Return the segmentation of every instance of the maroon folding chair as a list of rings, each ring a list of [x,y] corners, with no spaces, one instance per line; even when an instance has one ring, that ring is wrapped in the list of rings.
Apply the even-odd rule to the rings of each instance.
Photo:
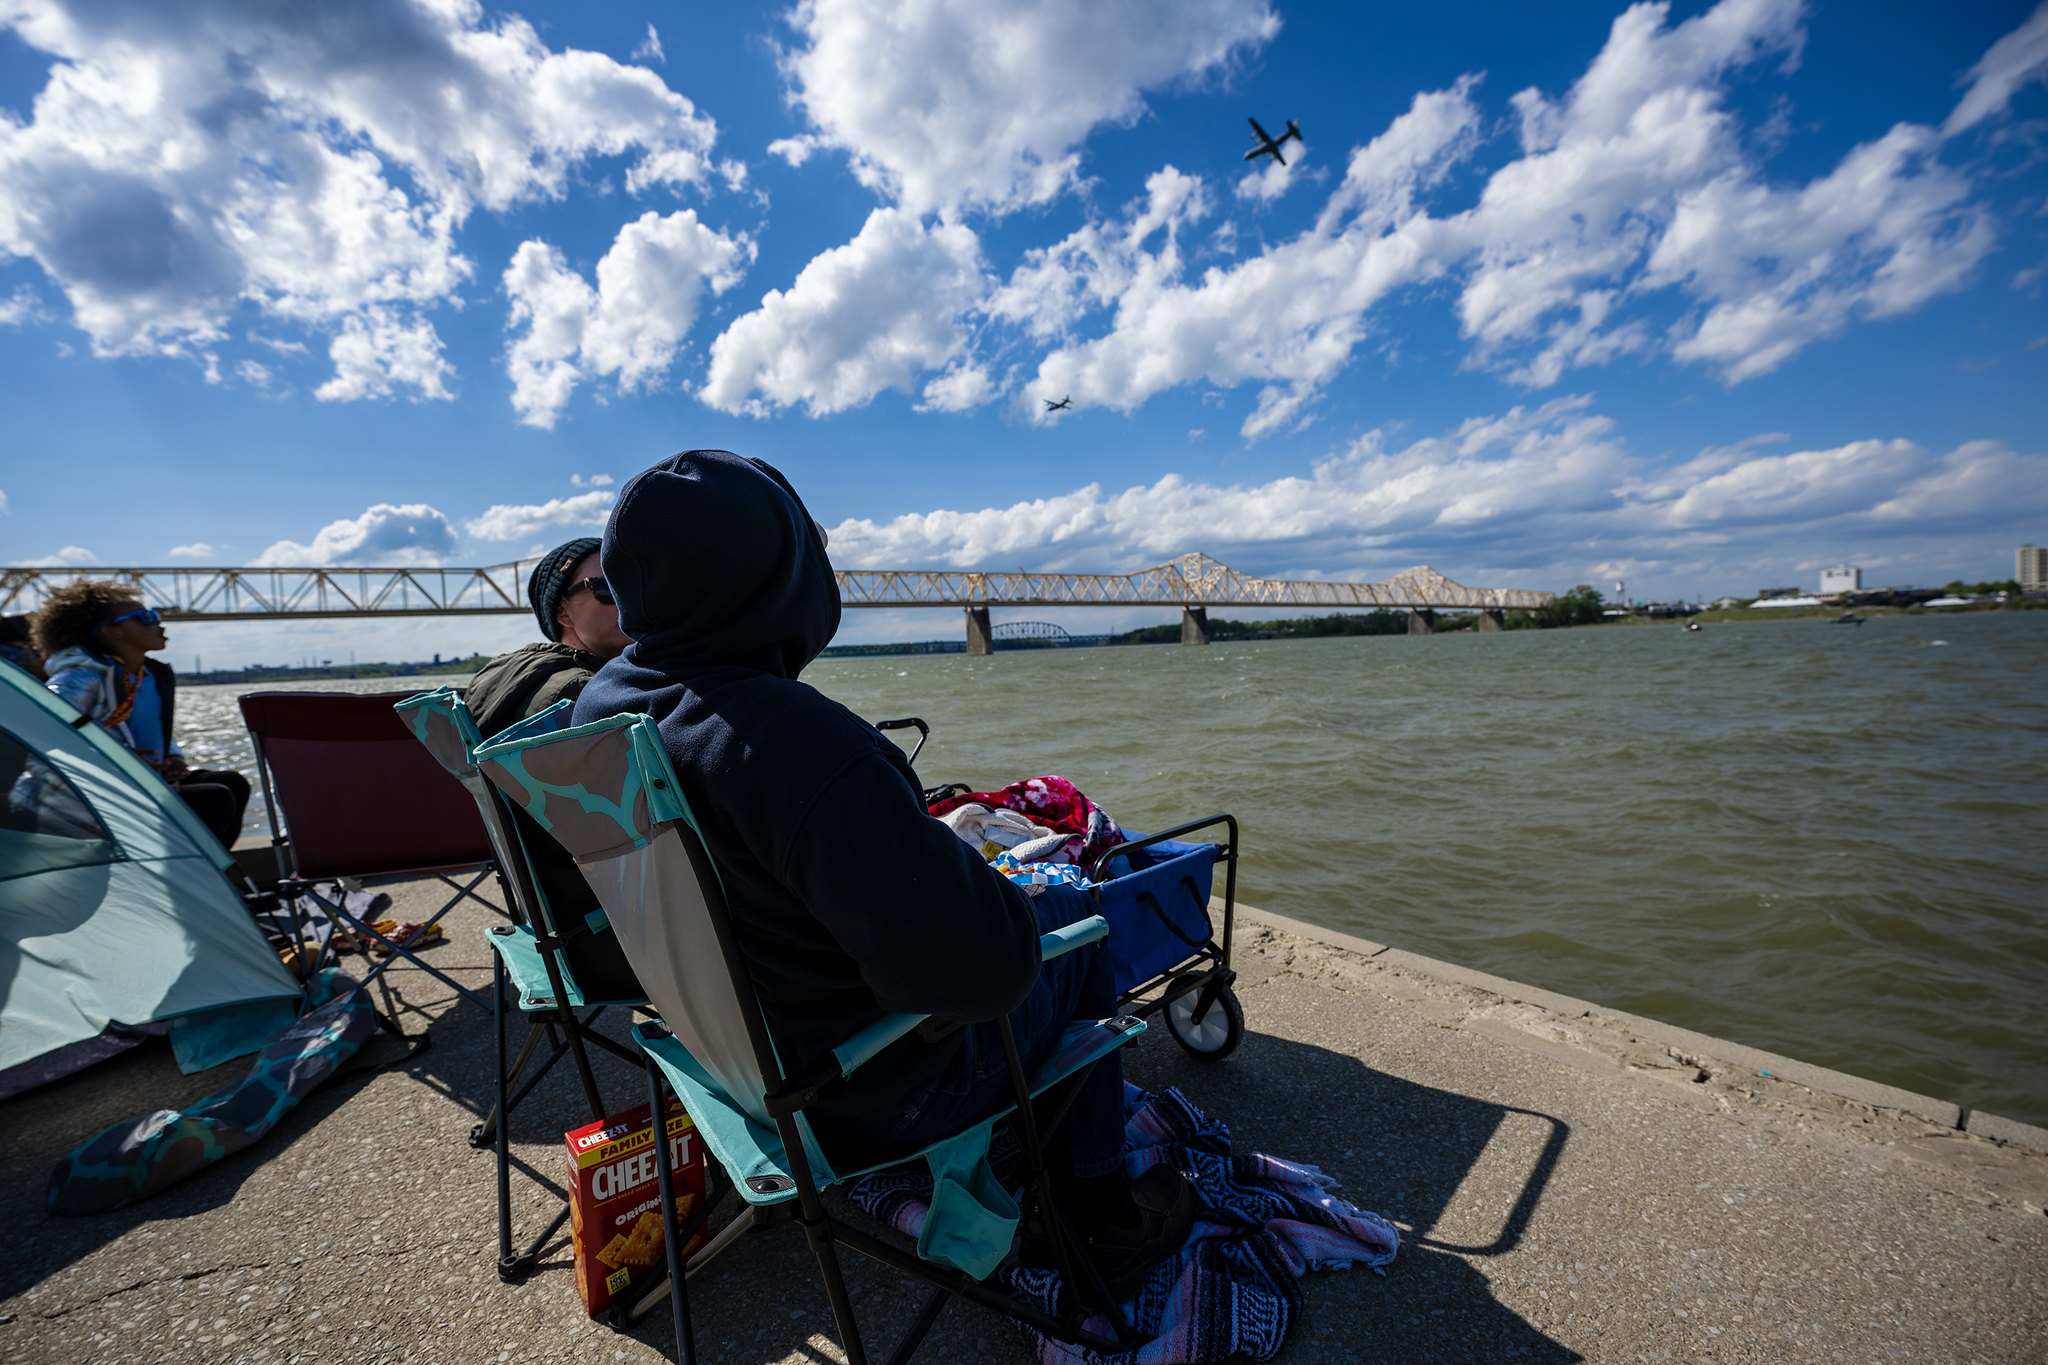
[[[471,794],[424,749],[392,707],[411,693],[258,692],[239,697],[240,709],[252,738],[281,875],[278,889],[298,924],[298,897],[308,897],[328,914],[333,925],[320,941],[314,969],[327,962],[335,930],[345,927],[365,945],[374,939],[391,954],[369,972],[365,985],[402,956],[490,1013],[491,1003],[416,956],[412,948],[457,904],[469,897],[502,916],[508,912],[476,891],[497,869],[492,848]],[[348,911],[345,893],[351,889],[437,877],[455,893],[404,943],[393,942]]]

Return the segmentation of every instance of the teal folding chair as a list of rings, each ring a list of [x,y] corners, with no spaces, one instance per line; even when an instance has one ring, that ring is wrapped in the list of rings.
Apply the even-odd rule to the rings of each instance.
[[[998,1022],[1013,1089],[1013,1104],[944,1140],[875,1165],[839,1170],[820,1147],[805,1113],[823,1092],[926,1021],[924,1015],[885,1015],[833,1050],[831,1064],[815,1074],[789,1074],[779,1058],[737,942],[721,882],[651,717],[623,715],[560,730],[544,714],[477,749],[477,765],[494,786],[578,858],[662,1019],[634,1027],[646,1055],[650,1100],[659,1113],[672,1086],[756,1220],[777,1215],[801,1223],[817,1261],[850,1365],[864,1365],[867,1355],[834,1250],[841,1244],[933,1287],[890,1359],[907,1362],[952,1296],[984,1305],[1062,1341],[1119,1354],[1144,1343],[1108,1292],[1071,1223],[1057,1208],[1041,1141],[1062,1120],[1092,1065],[1145,1030],[1142,1020],[1126,1017],[1072,1023],[1049,1061],[1027,1077],[1006,1017]],[[1113,1339],[1084,1329],[1081,1316],[1056,1318],[983,1283],[1010,1251],[1019,1220],[1018,1205],[989,1169],[992,1128],[1006,1119],[1021,1149],[1024,1183],[1047,1214],[1055,1260],[1075,1298],[1111,1323]],[[935,1179],[932,1204],[914,1253],[851,1226],[826,1210],[819,1190],[921,1156]],[[678,1229],[666,1144],[655,1144],[678,1347],[685,1365],[696,1361],[681,1248],[702,1222]],[[1042,952],[1051,957],[1104,939],[1108,925],[1098,915],[1043,936]]]
[[[459,691],[446,687],[404,699],[393,707],[417,739],[475,799],[516,923],[492,927],[486,938],[494,954],[494,999],[498,1037],[496,1103],[488,1116],[470,1131],[471,1146],[497,1151],[499,1278],[509,1283],[524,1279],[569,1215],[567,1203],[523,1251],[514,1251],[510,1197],[511,1162],[504,1120],[566,1054],[573,1058],[592,1121],[609,1117],[588,1055],[590,1047],[612,1054],[639,1071],[643,1064],[640,1053],[594,1029],[607,1008],[647,1006],[647,998],[623,957],[603,910],[577,917],[557,915],[517,814],[478,772],[474,757],[480,738]],[[509,1070],[505,1058],[505,984],[509,979],[517,1007],[530,1021],[527,1039]],[[552,1049],[530,1073],[543,1038]]]

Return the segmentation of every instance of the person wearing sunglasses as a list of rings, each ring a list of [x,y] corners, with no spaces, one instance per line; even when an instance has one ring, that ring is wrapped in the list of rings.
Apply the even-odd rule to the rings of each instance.
[[[536,563],[527,580],[528,598],[546,641],[526,645],[486,662],[465,690],[465,699],[480,734],[487,738],[559,701],[575,698],[600,666],[621,653],[629,642],[619,625],[616,604],[599,562],[600,541],[584,536],[556,547]]]
[[[45,657],[49,688],[101,726],[163,778],[187,802],[225,848],[231,847],[240,834],[250,791],[249,779],[237,771],[190,768],[176,740],[174,728],[176,675],[168,663],[147,656],[166,647],[169,640],[157,612],[141,603],[130,583],[84,579],[54,589],[32,621],[36,647]]]

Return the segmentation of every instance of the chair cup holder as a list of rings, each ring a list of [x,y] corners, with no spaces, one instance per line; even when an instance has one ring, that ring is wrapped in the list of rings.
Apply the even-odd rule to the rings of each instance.
[[[955,1167],[934,1171],[934,1191],[917,1247],[920,1258],[961,1271],[977,1281],[986,1278],[1008,1254],[1021,1219],[1018,1205],[997,1180],[984,1159],[965,1170]]]

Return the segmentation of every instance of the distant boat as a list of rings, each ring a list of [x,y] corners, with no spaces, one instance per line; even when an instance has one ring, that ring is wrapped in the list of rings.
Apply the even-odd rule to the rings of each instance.
[[[1699,631],[1703,628],[1699,622],[1695,621],[1687,621],[1684,628],[1689,631]]]
[[[1840,617],[1833,618],[1832,623],[1837,624],[1849,624],[1860,625],[1867,619],[1851,611],[1843,613]]]

